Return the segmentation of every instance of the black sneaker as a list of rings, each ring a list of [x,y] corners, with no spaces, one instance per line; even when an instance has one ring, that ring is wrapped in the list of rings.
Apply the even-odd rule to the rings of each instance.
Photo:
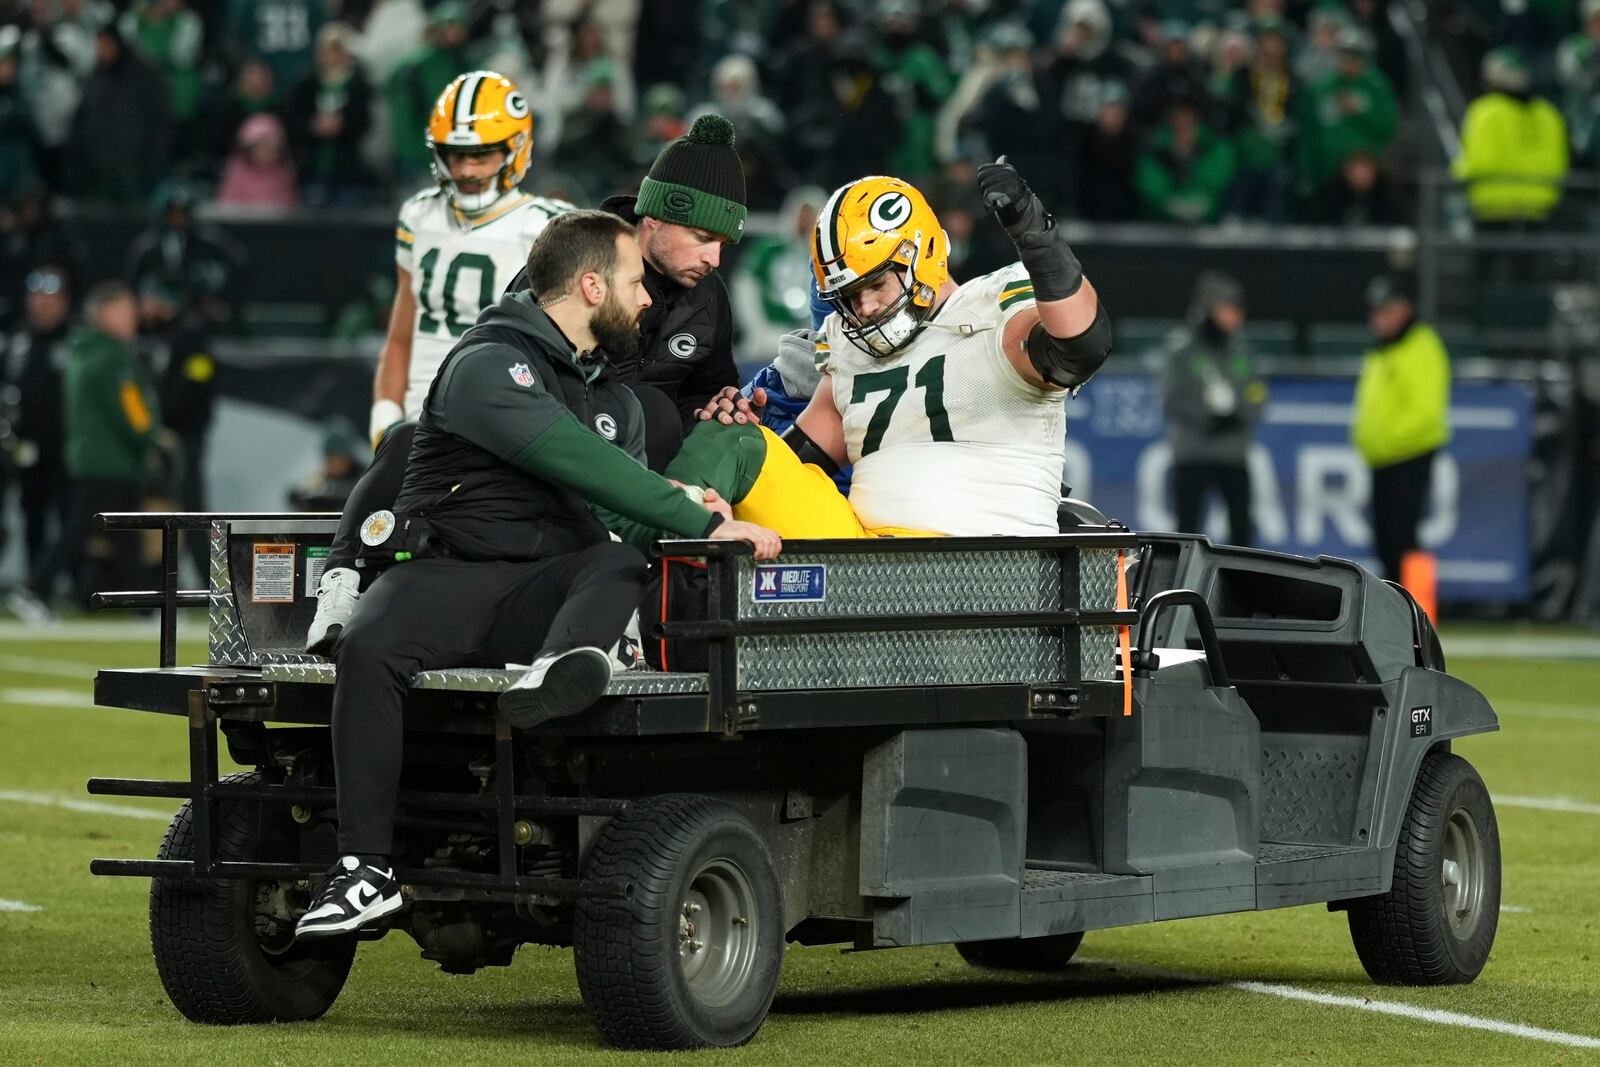
[[[514,727],[525,729],[537,726],[552,719],[573,715],[586,709],[604,695],[613,675],[613,657],[602,649],[587,646],[539,657],[513,685],[499,695],[498,708],[501,718]]]
[[[302,915],[296,927],[296,939],[307,940],[349,934],[399,909],[404,901],[392,868],[379,868],[362,862],[356,855],[345,855],[331,868],[323,885],[306,913]]]

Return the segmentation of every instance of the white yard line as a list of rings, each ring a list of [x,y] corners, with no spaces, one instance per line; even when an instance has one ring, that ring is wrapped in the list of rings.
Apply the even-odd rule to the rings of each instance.
[[[1600,1037],[1554,1030],[1469,1014],[1390,1001],[1323,993],[1287,984],[1209,978],[1205,976],[1103,959],[1083,959],[1083,963],[1104,965],[1141,976],[1172,979],[1292,1000],[1389,1015],[1442,1025],[1485,1031],[1575,1048],[1600,1049]]]
[[[152,809],[58,796],[51,794],[21,791],[0,790],[0,802],[5,802],[58,808],[77,812],[170,822],[172,814]]]
[[[1502,904],[1499,909],[1501,913],[1522,914],[1528,914],[1532,913],[1532,909],[1524,906],[1510,905]]]
[[[93,707],[93,698],[88,692],[60,689],[0,689],[0,705],[10,705],[24,707],[60,707],[89,708]]]
[[[0,912],[38,912],[43,910],[40,906],[26,903],[21,901],[0,898]]]
[[[9,655],[0,655],[0,670],[39,675],[77,679],[87,682],[92,681],[98,666],[94,662]]]
[[[43,626],[31,626],[6,617],[0,617],[0,641],[69,641],[75,643],[95,643],[149,641],[153,650],[159,636],[159,625],[156,619],[76,619],[53,622]],[[204,613],[182,612],[179,618],[178,636],[180,640],[204,639],[207,632]]]
[[[1518,637],[1445,636],[1440,639],[1448,660],[1458,657],[1553,660],[1586,659],[1600,660],[1600,638],[1578,636]]]
[[[1565,797],[1537,797],[1491,794],[1492,801],[1498,807],[1511,807],[1581,814],[1600,815],[1600,805]]]
[[[1553,1030],[1469,1014],[1402,1003],[1322,993],[1287,985],[1246,981],[1230,981],[1222,984],[1229,988],[1287,999],[1389,1015],[1425,1022],[1484,1031],[1576,1048],[1600,1049],[1600,1037]]]
[[[1509,715],[1514,718],[1526,717],[1600,724],[1600,707],[1588,705],[1544,703],[1525,703],[1513,701],[1495,702],[1495,710],[1502,715]]]

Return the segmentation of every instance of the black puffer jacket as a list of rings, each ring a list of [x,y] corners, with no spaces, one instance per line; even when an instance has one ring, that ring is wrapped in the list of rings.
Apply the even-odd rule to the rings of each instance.
[[[721,388],[740,385],[732,351],[733,319],[729,294],[720,273],[714,271],[693,288],[684,288],[646,263],[645,286],[653,301],[641,319],[641,342],[637,358],[617,361],[613,366],[624,382],[652,385],[672,399],[687,429],[693,426],[693,412]],[[603,201],[601,207],[637,224],[634,196],[614,196]],[[527,289],[526,270],[519,272],[507,288],[508,293]]]

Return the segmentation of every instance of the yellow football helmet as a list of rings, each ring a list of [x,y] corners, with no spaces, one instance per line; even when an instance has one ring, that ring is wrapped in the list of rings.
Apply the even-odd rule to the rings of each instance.
[[[931,318],[938,292],[949,279],[949,239],[921,192],[901,179],[869,175],[837,189],[825,203],[818,218],[813,245],[813,264],[820,295],[842,316],[846,336],[861,350],[876,357],[889,357],[909,343]],[[889,272],[898,272],[903,289],[896,299],[865,318],[856,311],[854,296]]]
[[[457,208],[467,215],[479,214],[519,186],[528,169],[532,147],[532,116],[528,102],[511,80],[493,71],[474,71],[457,76],[442,92],[430,116],[425,141],[433,155],[432,172],[439,185]],[[504,163],[482,192],[466,193],[457,188],[450,174],[447,153],[479,153],[502,149],[507,153]]]

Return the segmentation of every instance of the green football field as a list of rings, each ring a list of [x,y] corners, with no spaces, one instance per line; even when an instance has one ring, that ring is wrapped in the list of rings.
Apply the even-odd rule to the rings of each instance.
[[[1015,977],[969,968],[949,946],[853,954],[834,948],[790,948],[773,1013],[751,1046],[702,1056],[720,1063],[1136,1063],[1140,1064],[1375,1063],[1600,1063],[1600,640],[1568,632],[1446,627],[1444,641],[1452,672],[1483,689],[1501,716],[1502,731],[1456,745],[1482,772],[1497,802],[1504,857],[1503,909],[1494,954],[1475,985],[1417,990],[1373,986],[1359,966],[1342,916],[1317,907],[1174,922],[1088,934],[1078,960],[1058,977]],[[165,1000],[148,952],[145,881],[90,877],[91,856],[152,857],[172,807],[161,802],[88,798],[82,788],[90,774],[181,778],[185,773],[184,726],[168,717],[92,707],[90,692],[95,667],[152,665],[155,644],[100,622],[43,637],[0,624],[0,1065],[61,1063],[356,1064],[593,1062],[644,1058],[605,1049],[583,1013],[568,951],[525,947],[511,966],[464,977],[441,974],[403,934],[362,946],[345,992],[323,1020],[308,1024],[213,1029],[186,1023]],[[182,659],[200,660],[200,646],[187,644]]]

